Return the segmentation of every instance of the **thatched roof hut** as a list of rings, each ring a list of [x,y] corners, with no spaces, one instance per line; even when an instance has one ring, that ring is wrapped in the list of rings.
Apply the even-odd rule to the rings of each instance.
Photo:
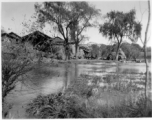
[[[126,56],[122,49],[120,48],[118,52],[118,60],[126,60]],[[116,52],[111,52],[107,57],[108,60],[115,60],[116,58]]]

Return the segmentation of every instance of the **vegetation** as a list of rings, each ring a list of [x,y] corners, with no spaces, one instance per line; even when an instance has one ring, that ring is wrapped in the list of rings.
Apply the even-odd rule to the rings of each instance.
[[[143,52],[143,48],[137,44],[133,43],[130,44],[130,43],[125,42],[121,44],[121,48],[123,52],[124,52],[126,56],[126,60],[135,60],[136,62],[136,59],[142,59],[142,60],[144,59]],[[117,44],[111,45],[107,45],[101,44],[99,48],[98,46],[95,48],[91,48],[94,50],[92,51],[98,50],[98,51],[95,55],[97,54],[98,58],[100,56],[103,58],[101,59],[106,58],[107,58],[107,57],[111,52],[115,52],[117,49]],[[151,55],[150,56],[150,53],[148,56],[149,60]],[[150,52],[151,54],[150,49],[150,48],[148,48],[149,50],[149,54]]]
[[[135,21],[135,14],[136,14],[135,10],[131,10],[130,12],[126,13],[121,12],[117,11],[112,11],[108,13],[107,13],[106,17],[107,21],[102,25],[100,26],[100,30],[99,30],[103,35],[104,36],[109,38],[109,40],[114,40],[116,41],[118,46],[117,47],[116,56],[116,60],[118,60],[118,52],[122,42],[123,42],[124,38],[125,37],[126,37],[132,40],[133,41],[137,40],[139,37],[141,33],[141,25],[140,23]]]
[[[97,59],[98,58],[100,53],[98,52],[100,52],[99,49],[98,45],[97,44],[93,44],[92,46],[91,44],[91,51],[90,55],[91,53],[91,58]]]
[[[151,85],[152,83],[151,76],[149,68],[149,64],[147,58],[147,48],[148,34],[150,26],[151,14],[151,12],[150,1],[148,0],[148,20],[145,33],[145,38],[143,43],[144,47],[143,46],[144,50],[144,58],[146,66],[146,72],[145,87],[145,97],[146,101],[144,102],[146,102],[145,109],[146,107],[146,112],[148,112],[148,107],[152,104],[152,100],[151,89],[152,91]]]
[[[83,30],[91,25],[89,21],[93,18],[92,17],[98,14],[98,10],[97,10],[89,5],[87,2],[45,2],[41,4],[35,4],[35,8],[38,15],[38,19],[39,23],[43,25],[46,23],[50,24],[51,26],[53,25],[55,29],[60,33],[63,38],[65,44],[64,44],[66,59],[70,59],[70,46],[69,48],[70,40],[70,34],[75,34],[76,31],[77,33],[77,38],[72,36],[72,39],[77,40],[73,42],[79,45],[80,40],[79,36],[80,36]],[[72,33],[69,32],[74,32]]]
[[[141,23],[136,21],[135,14],[136,16],[136,11],[132,10],[126,13],[118,11],[112,11],[108,13],[105,18],[105,24],[101,25],[99,30],[102,35],[109,38],[109,39],[116,44],[110,45],[103,45],[92,44],[87,52],[87,58],[98,59],[96,58],[106,59],[109,54],[116,51],[116,60],[119,60],[118,55],[120,47],[125,54],[128,60],[145,59],[146,67],[146,73],[140,73],[139,78],[132,78],[131,75],[137,75],[136,71],[132,70],[120,72],[118,67],[120,63],[119,61],[116,67],[116,73],[105,75],[101,76],[103,77],[87,75],[81,75],[72,81],[66,81],[72,76],[68,77],[70,60],[61,67],[65,68],[61,70],[64,74],[54,70],[50,70],[60,66],[56,60],[54,66],[52,61],[45,65],[41,64],[43,57],[46,61],[50,58],[54,58],[59,60],[63,59],[63,54],[67,55],[65,60],[69,59],[72,52],[72,49],[70,45],[74,44],[76,52],[75,51],[76,60],[78,56],[77,53],[80,43],[88,37],[82,34],[87,28],[95,26],[94,23],[94,18],[100,15],[100,11],[86,2],[49,2],[37,3],[35,4],[36,18],[37,21],[33,25],[23,23],[26,28],[28,33],[32,31],[33,33],[23,37],[21,37],[12,33],[7,34],[3,27],[1,28],[2,36],[2,102],[2,107],[3,109],[2,114],[5,119],[8,116],[9,112],[13,105],[8,103],[6,99],[13,91],[18,83],[28,76],[29,79],[36,78],[36,84],[33,83],[33,86],[36,86],[38,82],[47,77],[48,82],[52,77],[66,76],[64,91],[48,95],[47,96],[39,95],[28,104],[26,109],[27,117],[32,118],[94,118],[137,117],[152,117],[152,103],[151,88],[151,74],[148,63],[147,58],[151,58],[151,54],[147,56],[148,52],[151,53],[151,47],[147,48],[148,34],[150,23],[150,1],[148,1],[148,21],[145,33],[145,40],[143,41],[143,48],[139,45],[135,43],[141,35],[141,29],[142,31]],[[58,33],[60,37],[55,37],[54,39],[40,32],[35,30],[39,29],[41,31],[46,25],[50,25],[53,30]],[[125,38],[129,39],[134,43],[123,42]],[[72,69],[75,69],[75,74],[78,74],[76,63]],[[131,96],[129,100],[124,100],[126,95]],[[106,72],[103,65],[101,65],[103,70],[102,72]],[[113,102],[116,97],[117,105]],[[112,102],[108,103],[108,99],[112,99]],[[137,93],[141,92],[138,97],[136,97]],[[36,67],[34,63],[38,63]],[[56,46],[52,45],[58,43]],[[104,97],[109,95],[111,97]],[[92,69],[99,69],[97,68],[91,68]],[[106,67],[112,67],[108,65]],[[65,83],[61,83],[60,86]]]
[[[70,118],[88,118],[92,116],[90,115],[92,114],[88,113],[87,108],[83,105],[78,104],[77,99],[79,99],[75,96],[68,96],[61,93],[57,93],[59,94],[54,94],[46,96],[39,96],[30,103],[28,105],[27,110],[26,110],[30,118],[32,117],[37,118]]]
[[[26,111],[28,116],[34,118],[107,118],[128,117],[151,117],[151,113],[152,111],[150,105],[149,108],[149,112],[145,112],[145,100],[143,96],[139,96],[138,100],[134,102],[130,101],[126,102],[122,102],[117,106],[111,106],[107,107],[93,104],[93,103],[96,99],[100,99],[100,95],[98,94],[103,94],[100,90],[99,85],[98,87],[99,81],[105,82],[110,84],[112,82],[116,80],[115,76],[113,81],[112,78],[114,77],[107,76],[103,79],[99,77],[95,76],[94,77],[86,75],[81,75],[77,80],[73,82],[71,86],[63,93],[52,94],[47,96],[39,96],[32,101],[32,102],[28,104]],[[99,91],[100,92],[95,91],[94,87],[95,89],[96,87]],[[92,84],[88,84],[88,83],[91,79]],[[128,90],[130,90],[130,88],[128,85]],[[117,91],[120,91],[120,87],[119,85],[119,90]],[[124,92],[124,90],[121,91]],[[134,87],[133,85],[132,88]]]
[[[5,99],[14,89],[16,85],[20,80],[21,82],[22,77],[32,69],[32,64],[34,56],[35,58],[35,53],[33,49],[28,45],[23,44],[19,44],[15,42],[11,42],[8,38],[8,42],[5,38],[3,41],[2,39],[2,96],[3,108],[7,107],[5,105],[7,105],[8,106]],[[3,114],[5,118],[9,110],[3,111],[4,112]]]

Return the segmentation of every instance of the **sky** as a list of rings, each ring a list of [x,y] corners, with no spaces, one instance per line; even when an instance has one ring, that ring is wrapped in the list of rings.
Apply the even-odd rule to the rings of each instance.
[[[21,35],[21,32],[23,28],[22,23],[26,17],[26,20],[29,20],[34,13],[35,12],[34,7],[35,2],[2,2],[1,5],[1,24],[7,32],[12,32],[12,31],[18,34],[19,35]],[[114,1],[116,0],[111,1],[107,0],[109,1],[88,1],[88,2],[96,7],[96,8],[101,10],[101,14],[104,15],[109,12],[113,10],[118,11],[129,12],[131,9],[135,9],[136,11],[136,19],[137,21],[141,21],[142,25],[142,39],[144,39],[145,35],[144,37],[147,22],[148,18],[148,8],[147,1],[133,1],[135,0],[130,1],[126,0],[128,1],[122,0],[124,1]],[[99,33],[99,28],[89,28],[84,34],[88,36],[89,38],[90,39],[84,42],[87,43],[91,43],[104,44],[108,44],[112,43],[108,40],[108,38],[103,37],[101,33]],[[103,23],[103,19],[99,18],[96,20],[100,23]],[[149,47],[152,43],[151,40],[149,40],[148,45]],[[141,45],[142,47],[142,45],[139,39],[137,43]],[[124,40],[126,41],[132,43],[128,40]],[[50,35],[49,34],[49,33],[46,32],[46,34]],[[52,37],[53,34],[50,34],[51,37]],[[143,11],[144,13],[142,17],[142,15]],[[42,0],[41,2],[43,2]],[[45,33],[45,31],[43,32]]]

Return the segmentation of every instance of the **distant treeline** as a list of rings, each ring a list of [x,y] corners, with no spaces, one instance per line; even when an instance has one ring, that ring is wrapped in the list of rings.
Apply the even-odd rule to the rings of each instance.
[[[144,54],[143,49],[139,44],[133,43],[129,44],[131,43],[124,42],[126,43],[122,43],[121,46],[122,51],[125,53],[127,61],[128,60],[133,60],[140,59],[144,59]],[[97,58],[99,58],[99,57],[103,59],[106,59],[108,55],[112,52],[116,52],[117,48],[117,44],[111,45],[107,45],[103,44],[99,45],[95,44],[93,44],[89,47],[91,47],[91,54]],[[147,58],[150,59],[151,59],[151,47],[148,47],[147,50]]]

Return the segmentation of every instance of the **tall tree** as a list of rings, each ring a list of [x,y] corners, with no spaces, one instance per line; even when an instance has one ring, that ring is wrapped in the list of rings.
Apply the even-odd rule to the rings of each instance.
[[[146,28],[144,41],[141,39],[142,42],[144,46],[143,45],[144,51],[144,56],[146,67],[146,76],[145,87],[145,91],[146,105],[146,109],[147,111],[145,112],[148,112],[148,108],[152,105],[152,95],[151,90],[152,92],[152,86],[151,88],[152,83],[149,69],[149,64],[147,58],[147,49],[148,35],[150,24],[151,17],[151,13],[150,0],[148,0],[148,20]]]
[[[116,56],[116,60],[118,60],[118,52],[121,45],[121,42],[122,44],[124,38],[128,38],[133,41],[136,41],[141,34],[141,30],[142,28],[140,22],[137,22],[135,19],[135,17],[136,13],[134,9],[126,13],[121,12],[117,11],[112,11],[108,13],[107,14],[105,18],[106,18],[106,20],[104,24],[100,26],[99,32],[103,34],[102,35],[109,38],[109,40],[113,40],[117,42],[118,46],[117,47]]]
[[[66,60],[70,58],[69,47],[69,28],[71,24],[71,19],[69,18],[73,18],[72,17],[70,12],[71,10],[69,2],[44,2],[41,4],[35,4],[35,9],[37,13],[38,17],[38,22],[41,24],[45,25],[45,23],[47,23],[51,25],[51,27],[52,27],[56,28],[59,33],[60,33],[64,40],[64,45],[66,57]]]
[[[146,104],[145,102],[146,113],[149,114],[148,111],[150,110],[147,110],[151,107],[152,103],[152,95],[151,90],[152,92],[152,86],[151,73],[149,69],[149,65],[148,61],[147,57],[148,59],[147,51],[148,53],[147,41],[148,43],[148,34],[150,26],[151,14],[150,0],[148,0],[147,4],[148,6],[148,19],[145,32],[144,40],[143,40],[141,35],[140,38],[140,39],[143,45],[144,57],[145,62],[146,66],[146,72],[145,87],[145,98]],[[142,14],[142,18],[144,13],[144,11]]]
[[[70,31],[71,37],[71,38],[75,43],[75,51],[76,49],[75,54],[77,60],[78,54],[77,55],[79,47],[80,42],[81,42],[86,39],[87,39],[87,37],[81,34],[88,28],[91,27],[95,26],[94,25],[92,19],[95,18],[100,15],[100,10],[95,8],[87,3],[88,2],[71,2],[71,6],[73,6],[73,8],[71,12],[73,17],[71,23],[72,23],[70,27],[71,33]]]
[[[64,40],[64,45],[66,57],[66,59],[69,59],[70,57],[69,49],[71,48],[69,46],[71,38],[70,40],[70,37],[74,39],[74,43],[78,43],[76,44],[80,43],[78,42],[76,42],[78,39],[75,39],[76,38],[75,36],[72,36],[72,34],[75,35],[71,32],[77,30],[77,37],[78,38],[79,36],[79,40],[80,42],[81,40],[80,39],[84,38],[81,34],[84,29],[89,26],[90,26],[90,24],[89,20],[91,20],[92,16],[97,13],[97,10],[90,6],[88,3],[84,2],[45,2],[41,4],[36,4],[35,7],[36,11],[38,15],[38,22],[41,24],[49,23],[50,25],[57,29],[57,30],[61,35]]]

